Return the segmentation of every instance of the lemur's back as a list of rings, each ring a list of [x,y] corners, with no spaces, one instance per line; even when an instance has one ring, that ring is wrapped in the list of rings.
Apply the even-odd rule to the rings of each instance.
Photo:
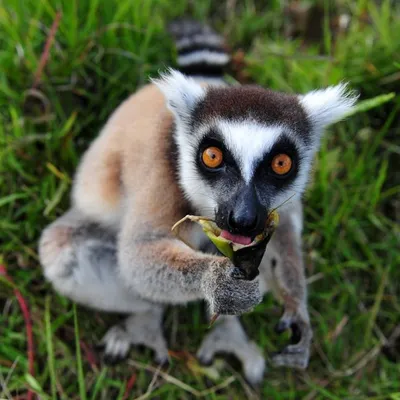
[[[96,220],[105,222],[117,223],[120,216],[124,196],[132,194],[142,204],[137,204],[143,211],[155,215],[160,212],[162,204],[172,204],[181,198],[173,170],[169,166],[169,161],[167,155],[171,139],[172,117],[170,113],[166,108],[164,96],[154,84],[149,84],[127,99],[115,112],[99,136],[93,143],[82,160],[77,172],[73,194],[74,203],[79,209]],[[170,196],[174,197],[174,201],[166,201]]]

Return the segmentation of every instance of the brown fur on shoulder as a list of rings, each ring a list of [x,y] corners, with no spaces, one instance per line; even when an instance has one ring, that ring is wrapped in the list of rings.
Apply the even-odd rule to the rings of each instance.
[[[98,221],[118,227],[127,197],[133,202],[136,210],[142,210],[136,217],[140,219],[150,216],[161,225],[169,229],[174,222],[181,217],[187,207],[177,183],[173,166],[175,160],[170,160],[167,156],[171,140],[173,118],[165,104],[165,97],[155,85],[151,84],[144,87],[125,101],[113,114],[98,137],[85,154],[77,172],[73,194],[73,202],[84,214]]]

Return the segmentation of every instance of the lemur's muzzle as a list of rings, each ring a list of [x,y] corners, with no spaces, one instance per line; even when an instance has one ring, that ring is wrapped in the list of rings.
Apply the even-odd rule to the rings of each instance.
[[[267,214],[266,208],[261,205],[256,192],[254,186],[245,186],[242,190],[238,190],[237,194],[234,198],[230,200],[230,203],[227,207],[228,214],[227,219],[228,230],[232,233],[244,236],[254,237],[263,231]]]
[[[270,235],[266,226],[269,214],[267,208],[260,202],[254,186],[250,185],[241,187],[217,212],[216,221],[218,225],[222,230],[221,237],[238,244],[246,246],[235,251],[232,260],[235,267],[232,270],[232,277],[239,279],[253,280],[259,273],[259,266],[263,257],[267,245],[272,235],[273,229]],[[263,238],[255,244],[250,246],[256,237],[261,234],[265,234]]]

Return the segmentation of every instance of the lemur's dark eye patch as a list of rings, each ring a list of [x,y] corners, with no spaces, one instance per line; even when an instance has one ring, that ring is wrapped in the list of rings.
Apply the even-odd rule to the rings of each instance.
[[[268,183],[273,185],[278,189],[282,188],[282,189],[292,182],[298,172],[301,159],[296,145],[287,135],[282,135],[274,144],[272,147],[256,165],[255,179],[262,184]]]
[[[198,169],[202,176],[212,182],[214,182],[227,176],[239,176],[239,169],[234,158],[229,150],[225,145],[224,138],[216,128],[209,131],[200,141],[197,146],[197,151],[196,164]]]

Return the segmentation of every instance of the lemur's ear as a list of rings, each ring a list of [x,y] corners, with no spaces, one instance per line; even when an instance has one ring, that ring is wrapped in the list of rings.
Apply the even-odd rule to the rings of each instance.
[[[352,108],[356,101],[358,96],[352,91],[348,91],[346,82],[341,84],[323,89],[313,91],[299,97],[300,102],[306,111],[315,130],[321,130],[327,126],[344,118],[346,115]]]
[[[161,75],[161,78],[152,81],[160,88],[160,89],[166,97],[168,108],[172,111],[175,116],[183,122],[187,122],[189,120],[190,116],[196,105],[205,95],[205,90],[191,78],[186,77],[181,73],[170,68],[167,73]]]

